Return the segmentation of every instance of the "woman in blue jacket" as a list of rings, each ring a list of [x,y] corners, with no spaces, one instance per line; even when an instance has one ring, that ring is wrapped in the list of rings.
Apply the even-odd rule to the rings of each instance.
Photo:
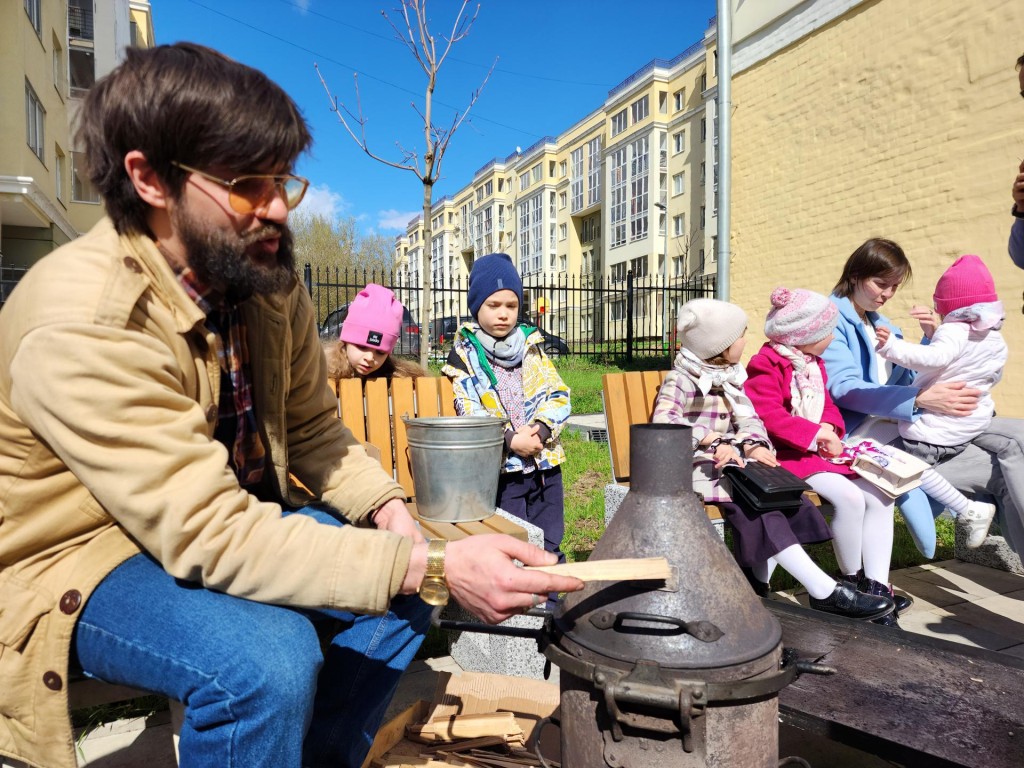
[[[964,382],[942,382],[923,389],[914,385],[914,371],[888,363],[875,352],[875,328],[881,324],[901,339],[903,333],[878,311],[911,275],[910,264],[898,243],[878,238],[866,240],[848,259],[831,298],[840,311],[834,339],[822,356],[826,365],[830,394],[841,409],[850,437],[870,437],[889,444],[898,438],[898,421],[915,421],[923,410],[952,415],[967,415],[975,409],[981,391],[966,386]],[[1000,511],[999,521],[1003,535],[1014,551],[1024,551],[1024,424],[1022,420],[995,417],[990,427],[961,453],[936,465],[936,470],[960,490],[970,494],[990,494],[996,498]],[[934,516],[942,510],[933,510],[928,498],[918,489],[896,499],[919,551],[932,558],[935,550]],[[910,314],[918,320],[931,318],[930,310],[912,310]]]

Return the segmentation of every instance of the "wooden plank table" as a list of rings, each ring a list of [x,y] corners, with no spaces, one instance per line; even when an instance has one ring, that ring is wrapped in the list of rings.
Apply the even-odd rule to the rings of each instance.
[[[986,768],[1019,768],[1024,765],[1024,660],[1013,656],[820,613],[787,602],[763,600],[782,625],[784,647],[798,651],[799,658],[835,667],[837,674],[829,676],[804,674],[780,693],[780,714],[782,722],[910,767],[976,766]]]

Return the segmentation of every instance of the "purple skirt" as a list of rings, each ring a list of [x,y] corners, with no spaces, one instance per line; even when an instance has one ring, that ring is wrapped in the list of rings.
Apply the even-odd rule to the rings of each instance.
[[[735,557],[740,566],[750,567],[764,562],[779,552],[795,544],[813,544],[831,540],[832,534],[820,511],[807,497],[803,496],[801,506],[793,510],[760,512],[748,511],[735,502],[716,502],[726,521],[734,530],[733,540]]]

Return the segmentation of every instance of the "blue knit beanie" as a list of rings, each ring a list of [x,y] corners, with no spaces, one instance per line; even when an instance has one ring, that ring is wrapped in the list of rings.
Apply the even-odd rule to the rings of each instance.
[[[509,255],[502,253],[493,253],[476,260],[470,272],[468,292],[468,308],[475,319],[481,306],[488,297],[501,290],[513,290],[522,305],[523,291],[522,281]]]

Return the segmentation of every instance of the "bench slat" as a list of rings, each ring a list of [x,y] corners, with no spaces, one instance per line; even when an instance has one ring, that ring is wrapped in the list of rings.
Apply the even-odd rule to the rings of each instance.
[[[488,528],[488,533],[499,533],[513,536],[524,541],[528,541],[528,537],[524,528],[514,522],[495,514],[479,522]]]
[[[367,380],[364,385],[365,412],[367,439],[380,450],[381,458],[381,464],[394,477],[394,458],[392,450],[392,433],[391,420],[389,412],[388,383],[385,378]]]
[[[362,382],[358,379],[344,379],[339,381],[337,390],[340,406],[340,415],[343,422],[361,443],[367,440],[364,417],[364,405],[362,387]]]
[[[630,422],[628,412],[625,374],[604,374],[602,378],[602,386],[613,478],[616,483],[630,478],[628,450]]]
[[[408,450],[408,438],[406,425],[402,417],[407,416],[412,417],[416,414],[414,386],[414,380],[406,378],[397,378],[392,380],[393,433],[395,446],[394,461],[397,481],[402,485],[408,497],[412,498],[415,493]]]

